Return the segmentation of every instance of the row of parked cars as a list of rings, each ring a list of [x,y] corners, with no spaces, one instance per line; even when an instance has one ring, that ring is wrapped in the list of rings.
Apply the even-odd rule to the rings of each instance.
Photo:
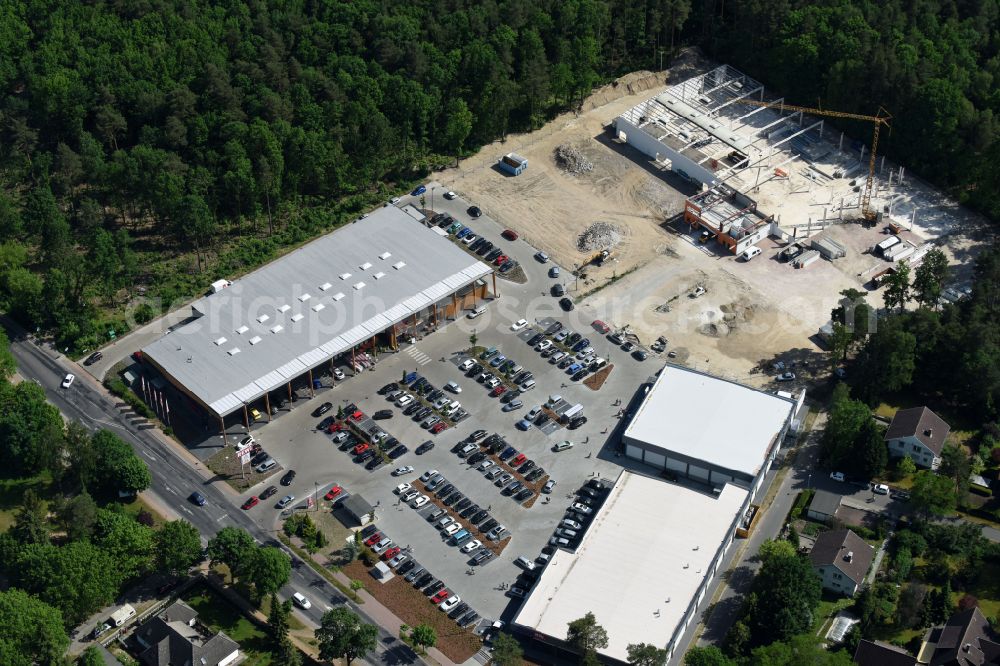
[[[426,594],[431,602],[435,604],[461,627],[468,627],[480,621],[480,615],[457,595],[447,588],[444,582],[434,576],[405,552],[374,525],[369,525],[360,532],[365,545],[371,548],[399,575]]]
[[[481,257],[486,261],[498,267],[500,273],[505,274],[520,264],[508,255],[500,246],[499,242],[495,243],[475,233],[473,229],[457,221],[450,215],[446,213],[439,213],[431,218],[431,223],[445,230],[456,239],[466,245],[470,251]]]
[[[563,326],[560,322],[554,322],[543,332],[537,333],[528,339],[527,343],[551,363],[566,371],[573,381],[577,381],[606,366],[608,361],[598,355],[588,338]]]
[[[464,523],[448,514],[446,508],[434,507],[426,516],[427,520],[435,523],[450,544],[461,548],[462,552],[470,554],[470,564],[481,565],[493,558],[493,553],[480,542],[466,525],[470,526],[490,540],[499,541],[509,536],[507,528],[490,515],[488,508],[483,508],[468,497],[436,470],[428,470],[419,479],[424,485],[425,494],[407,484],[401,484],[396,488],[402,500],[417,510],[429,501],[429,495],[433,494],[446,507],[452,510]]]
[[[327,417],[317,425],[317,429],[332,434],[331,440],[340,450],[352,454],[355,464],[364,464],[369,471],[374,471],[386,463],[386,459],[395,460],[408,453],[409,449],[397,439],[377,425],[354,404],[350,404],[345,410],[346,422],[337,421],[334,417]],[[368,441],[364,441],[351,431],[347,422],[353,422],[356,428],[367,435]]]
[[[468,411],[464,409],[459,401],[455,400],[443,390],[438,388],[413,371],[407,375],[402,383],[392,382],[382,387],[378,393],[403,410],[403,414],[420,423],[422,428],[429,430],[433,434],[438,434],[449,427],[448,419],[455,424],[469,417]],[[453,381],[446,387],[452,393],[458,393],[462,390]]]
[[[550,546],[572,549],[577,547],[584,530],[610,489],[606,483],[598,479],[591,479],[581,488],[577,492],[573,502],[568,508],[563,518],[558,525],[549,541]]]
[[[497,433],[487,436],[486,430],[476,430],[465,440],[455,445],[456,453],[498,487],[501,493],[520,503],[526,503],[536,495],[527,484],[535,482],[546,474],[545,470],[507,443],[503,437]],[[496,455],[496,461],[489,455]]]
[[[459,369],[463,371],[469,377],[474,377],[478,383],[482,384],[489,390],[492,397],[504,397],[510,392],[515,392],[519,395],[534,388],[536,384],[533,373],[525,369],[515,360],[504,355],[498,347],[490,347],[482,352],[478,359],[467,358],[459,365]],[[507,398],[504,403],[509,404],[513,398]],[[516,409],[517,405],[512,408],[506,408],[505,411]],[[506,378],[507,385],[501,377]]]

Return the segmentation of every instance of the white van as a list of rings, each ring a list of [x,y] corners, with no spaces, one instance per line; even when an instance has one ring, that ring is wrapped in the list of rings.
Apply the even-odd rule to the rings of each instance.
[[[461,407],[461,403],[458,401],[453,401],[441,409],[442,413],[447,416],[449,416]]]
[[[474,319],[480,316],[485,313],[487,309],[485,305],[480,305],[471,311],[467,316],[468,319]]]
[[[744,261],[749,261],[753,258],[761,254],[761,248],[753,246],[744,251],[741,255]]]
[[[111,616],[111,622],[116,627],[121,627],[130,619],[136,616],[136,610],[130,604],[126,604],[114,612]]]

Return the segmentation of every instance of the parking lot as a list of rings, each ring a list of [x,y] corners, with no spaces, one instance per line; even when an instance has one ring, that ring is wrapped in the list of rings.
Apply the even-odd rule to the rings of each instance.
[[[542,552],[571,502],[571,494],[592,477],[615,478],[623,461],[604,448],[618,423],[617,414],[660,364],[655,358],[640,362],[591,327],[585,311],[562,312],[549,292],[551,263],[541,263],[533,258],[535,249],[518,240],[507,244],[528,275],[527,284],[500,283],[501,298],[489,305],[485,314],[473,320],[461,319],[395,353],[381,355],[373,369],[345,379],[270,423],[253,427],[253,435],[284,468],[298,472],[291,486],[248,511],[266,529],[276,529],[280,514],[273,503],[288,491],[297,497],[292,507],[303,507],[307,498],[315,493],[324,511],[330,507],[322,495],[336,482],[352,495],[360,494],[377,509],[377,525],[422,566],[448,586],[484,618],[498,618],[510,600],[505,594],[522,570],[512,564],[522,554],[531,561]],[[399,501],[396,485],[407,481],[423,492],[417,478],[428,470],[435,470],[510,532],[498,545],[499,555],[477,567],[425,517],[434,506],[431,502],[418,510]],[[452,449],[479,428],[496,434],[546,473],[532,488],[548,477],[557,482],[547,502],[543,494],[520,502],[507,495],[475,465],[470,465]],[[340,451],[327,432],[318,432],[313,410],[327,400],[335,406],[327,416],[352,403],[369,416],[380,410],[392,409],[393,417],[373,422],[408,447],[409,452],[371,472],[353,461],[353,451]],[[434,435],[378,391],[414,371],[439,390],[453,380],[461,389],[461,393],[444,393],[468,410],[470,417]],[[590,340],[595,353],[615,367],[600,390],[592,391],[526,342],[556,320]],[[458,368],[467,356],[473,329],[480,349],[492,348],[533,374],[535,386],[518,397],[524,406],[505,413],[500,397]],[[515,427],[528,411],[560,395],[559,411],[580,403],[588,420],[573,431],[553,423],[524,431]],[[475,221],[476,228],[497,238],[502,230],[485,217]],[[412,464],[414,472],[401,478],[392,476],[394,468]],[[524,317],[530,322],[521,331],[512,331],[510,324]],[[553,446],[567,439],[575,444],[569,450],[553,451]],[[416,448],[429,439],[436,446],[419,456]],[[250,490],[254,495],[278,479],[274,477]],[[451,202],[456,214],[464,210],[464,202]]]

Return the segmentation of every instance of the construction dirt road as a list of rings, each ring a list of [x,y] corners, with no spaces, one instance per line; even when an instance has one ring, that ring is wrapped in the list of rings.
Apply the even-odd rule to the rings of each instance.
[[[851,287],[863,290],[874,259],[864,251],[885,236],[854,223],[838,225],[828,232],[853,250],[848,257],[835,262],[821,261],[799,271],[776,258],[780,245],[770,238],[758,243],[764,253],[752,262],[742,262],[714,243],[702,246],[680,218],[686,197],[696,192],[694,186],[659,168],[637,151],[616,141],[607,126],[614,118],[662,88],[713,66],[693,51],[684,53],[666,73],[635,72],[595,92],[578,111],[563,114],[535,132],[510,136],[452,168],[433,174],[432,178],[465,195],[502,224],[517,231],[528,243],[544,251],[568,272],[582,266],[580,279],[564,276],[567,292],[585,313],[617,327],[628,326],[646,347],[659,336],[667,337],[676,362],[754,385],[776,387],[773,376],[761,371],[774,360],[796,361],[799,380],[830,371],[815,334],[827,321],[843,290]],[[935,230],[920,229],[926,240],[947,237],[946,251],[954,260],[955,229],[970,229],[968,211],[952,208],[964,218]],[[529,159],[529,168],[519,176],[509,176],[496,168],[497,158],[511,151]],[[612,253],[603,266],[587,265],[602,248]],[[868,302],[881,306],[882,292],[872,292]],[[699,285],[706,291],[695,298],[690,296]],[[963,251],[964,263],[972,255]]]

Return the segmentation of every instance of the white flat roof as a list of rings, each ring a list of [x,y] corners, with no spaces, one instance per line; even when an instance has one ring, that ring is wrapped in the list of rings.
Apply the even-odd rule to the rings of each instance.
[[[718,467],[754,476],[762,466],[772,442],[781,432],[795,405],[794,401],[689,369],[666,364],[623,435],[661,449],[706,462]]]
[[[749,491],[728,483],[717,497],[661,480],[623,471],[575,553],[557,550],[513,622],[565,641],[568,623],[591,611],[608,635],[608,646],[601,654],[626,662],[628,644],[644,642],[666,647],[707,574],[715,554],[726,539]]]

